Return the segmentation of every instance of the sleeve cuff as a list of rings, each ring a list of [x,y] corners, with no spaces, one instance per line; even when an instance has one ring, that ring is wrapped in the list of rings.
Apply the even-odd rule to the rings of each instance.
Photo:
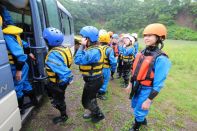
[[[157,92],[157,91],[153,89],[150,94],[148,98],[151,100],[152,100],[157,96],[159,92]]]
[[[17,71],[21,71],[25,63],[26,62],[17,61],[16,65],[16,69]]]
[[[26,54],[30,54],[30,48],[28,47],[26,48],[24,48],[24,53]]]

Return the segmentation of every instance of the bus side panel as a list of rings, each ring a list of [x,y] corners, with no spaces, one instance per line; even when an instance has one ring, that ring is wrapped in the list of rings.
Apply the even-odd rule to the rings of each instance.
[[[12,74],[10,69],[10,65],[8,63],[8,58],[7,51],[6,47],[4,43],[4,40],[0,40],[1,44],[0,42],[0,57],[1,55],[0,60],[0,99],[5,95],[12,90],[14,90],[14,87]]]
[[[0,112],[0,131],[19,131],[21,127],[21,120],[20,113],[17,102],[16,95],[15,91],[14,90],[12,91],[3,98],[0,101],[0,108],[1,106],[0,110],[1,114]]]
[[[1,44],[2,43],[4,43],[4,40],[0,40],[0,56],[1,56],[0,59],[0,66],[4,64],[8,63],[8,58],[6,50],[7,50],[5,45]],[[2,57],[2,55],[3,55],[3,56]]]
[[[21,119],[19,110],[18,105],[16,94],[14,87],[13,78],[9,63],[7,50],[6,47],[1,28],[0,29],[0,131],[18,131],[21,127]]]

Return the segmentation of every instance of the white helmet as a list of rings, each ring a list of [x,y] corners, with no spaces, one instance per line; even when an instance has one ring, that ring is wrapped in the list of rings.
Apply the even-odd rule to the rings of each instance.
[[[99,32],[99,36],[102,34],[106,34],[108,32],[106,30],[102,29],[100,29]]]
[[[138,34],[137,33],[133,33],[130,35],[137,39],[138,38]]]
[[[135,41],[135,38],[129,34],[126,34],[122,37],[124,38],[128,38],[132,43],[133,45]]]

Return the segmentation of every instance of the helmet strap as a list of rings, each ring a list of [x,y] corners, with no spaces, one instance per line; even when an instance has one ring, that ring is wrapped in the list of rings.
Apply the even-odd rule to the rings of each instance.
[[[164,46],[162,37],[157,36],[156,46],[159,47],[160,51]],[[160,44],[160,48],[159,46]]]

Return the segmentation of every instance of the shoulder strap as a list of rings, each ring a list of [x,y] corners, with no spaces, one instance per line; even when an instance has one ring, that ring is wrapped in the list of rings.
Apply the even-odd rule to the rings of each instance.
[[[155,50],[157,51],[152,52],[152,54],[153,58],[151,63],[150,64],[149,69],[146,76],[146,79],[150,79],[151,72],[155,63],[155,61],[157,57],[162,55],[163,54],[161,50],[159,49]]]
[[[51,50],[56,51],[57,51],[61,54],[63,55],[64,59],[64,61],[66,57],[66,61],[65,61],[67,66],[68,66],[69,69],[70,67],[70,65],[67,54],[66,53],[63,49],[60,48],[62,47],[56,47]]]

